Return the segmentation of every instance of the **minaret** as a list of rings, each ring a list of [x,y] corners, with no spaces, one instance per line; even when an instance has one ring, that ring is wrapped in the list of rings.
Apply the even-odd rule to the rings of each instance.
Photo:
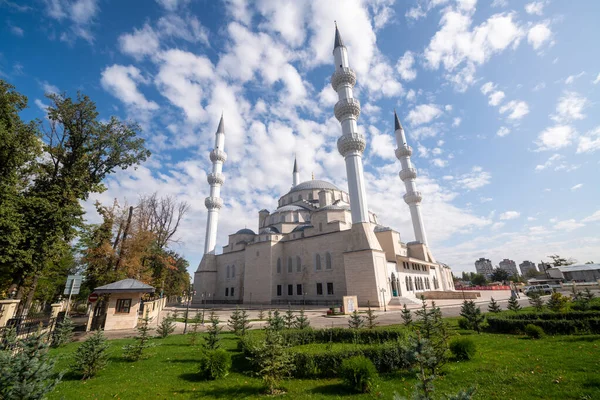
[[[298,185],[299,183],[299,174],[297,166],[297,161],[295,156],[294,162],[293,173],[293,183],[292,187],[294,187]]]
[[[416,240],[426,245],[428,244],[423,221],[421,215],[420,204],[422,200],[421,192],[417,191],[415,182],[417,175],[416,169],[412,167],[410,157],[412,154],[412,148],[407,145],[406,137],[403,128],[395,111],[394,110],[395,122],[395,136],[398,147],[395,152],[396,156],[400,161],[402,168],[399,174],[400,178],[405,184],[406,192],[404,199],[408,205],[410,210],[413,227]]]
[[[349,67],[347,49],[344,45],[336,23],[334,48],[333,52],[335,63],[335,71],[331,78],[332,87],[338,94],[339,99],[334,108],[335,116],[341,124],[342,135],[337,142],[339,152],[345,159],[350,200],[352,224],[369,222],[365,185],[363,170],[362,155],[366,146],[366,142],[364,136],[358,132],[357,121],[360,111],[360,102],[353,97],[353,88],[356,82],[356,73]]]
[[[222,115],[217,129],[215,141],[215,147],[210,154],[210,159],[213,164],[212,173],[208,174],[207,179],[210,186],[210,196],[205,199],[205,205],[208,210],[208,215],[205,240],[205,254],[214,254],[216,246],[218,218],[219,218],[219,212],[223,204],[220,194],[220,190],[224,180],[222,172],[223,163],[226,161],[227,155],[224,151],[224,142],[225,138],[224,125],[224,120]]]

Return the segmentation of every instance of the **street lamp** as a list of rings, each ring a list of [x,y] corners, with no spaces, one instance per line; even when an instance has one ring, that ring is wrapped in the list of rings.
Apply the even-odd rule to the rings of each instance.
[[[14,288],[10,291],[9,298],[10,299],[14,299],[14,298],[16,295],[17,291],[16,287],[12,287]]]
[[[384,308],[384,312],[388,312],[387,311],[385,300],[385,295],[386,289],[384,288],[380,288],[380,292],[382,293],[382,296]]]

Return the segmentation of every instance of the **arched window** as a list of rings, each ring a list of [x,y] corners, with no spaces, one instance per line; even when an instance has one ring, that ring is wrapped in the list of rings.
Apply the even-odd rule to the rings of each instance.
[[[405,278],[405,282],[407,291],[409,291],[410,290],[409,279],[407,275]]]
[[[414,291],[415,290],[412,277],[409,277],[410,289],[412,291]]]
[[[429,278],[426,278],[425,283],[427,289],[431,289]]]
[[[321,259],[320,254],[317,254],[316,257],[315,262],[316,266],[316,270],[321,270]]]
[[[279,257],[277,260],[277,273],[281,273],[281,260]]]
[[[301,272],[301,259],[298,255],[296,258],[296,272]]]
[[[331,256],[329,252],[327,252],[326,255],[326,269],[332,269],[332,263]]]
[[[393,296],[397,296],[398,294],[396,278],[394,273],[392,273],[391,276],[392,295]]]
[[[288,269],[287,267],[288,273],[292,273],[293,271],[292,257],[289,257],[288,260]]]
[[[226,268],[226,278],[229,279],[230,277],[230,268],[229,264]]]

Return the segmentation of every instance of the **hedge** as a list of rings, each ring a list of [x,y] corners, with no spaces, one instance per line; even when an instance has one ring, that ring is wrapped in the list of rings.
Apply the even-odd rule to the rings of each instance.
[[[596,311],[571,311],[567,312],[541,312],[537,313],[533,312],[508,313],[504,313],[494,316],[488,316],[488,318],[516,319],[525,320],[575,320],[595,318],[600,318],[600,312]]]
[[[490,331],[500,333],[517,333],[524,332],[527,325],[532,324],[541,328],[547,334],[566,334],[589,333],[600,333],[600,318],[578,319],[556,319],[552,320],[534,319],[525,319],[498,317],[489,316],[487,319]]]
[[[305,344],[318,343],[327,343],[331,342],[338,343],[348,343],[371,344],[382,343],[406,338],[407,331],[403,328],[373,329],[358,329],[337,328],[321,329],[315,330],[311,329],[297,330],[287,330],[281,331],[285,341],[292,346]]]

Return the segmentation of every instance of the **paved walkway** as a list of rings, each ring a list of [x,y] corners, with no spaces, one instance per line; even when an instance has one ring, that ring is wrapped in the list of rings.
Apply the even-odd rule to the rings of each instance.
[[[305,312],[312,328],[348,327],[348,316],[326,316],[328,307],[318,306],[305,306]],[[205,308],[190,308],[190,320],[196,313],[204,315],[207,320],[211,310],[215,312],[220,320],[224,330],[228,330],[227,321],[236,305],[209,305]],[[481,296],[474,301],[485,313],[492,296],[504,310],[507,306],[507,302],[510,297],[510,291],[480,291]],[[386,312],[382,309],[375,311],[379,325],[402,324],[401,315],[402,306],[388,306]],[[459,316],[463,299],[455,299],[451,300],[435,300],[436,305],[442,310],[443,316],[448,317]],[[261,306],[252,306],[250,309],[246,308],[251,320],[251,329],[263,328],[265,321],[257,321]],[[130,330],[106,331],[105,335],[110,339],[115,339],[133,337],[138,333],[134,328]],[[186,309],[184,306],[170,306],[163,310],[160,317],[164,318],[167,314],[176,312],[179,318],[183,317]],[[269,309],[279,309],[282,314],[287,310],[288,306],[264,306],[263,311],[265,319]],[[177,321],[175,333],[183,333],[185,323]],[[519,303],[523,306],[529,306],[528,298],[521,293]],[[417,304],[411,304],[406,307],[413,310],[421,307]],[[77,335],[76,340],[81,340],[88,335],[83,334]],[[299,306],[291,306],[296,313],[303,307]],[[207,325],[203,325],[200,330],[205,331]],[[426,301],[431,307],[432,300]],[[367,309],[363,307],[361,311]]]

